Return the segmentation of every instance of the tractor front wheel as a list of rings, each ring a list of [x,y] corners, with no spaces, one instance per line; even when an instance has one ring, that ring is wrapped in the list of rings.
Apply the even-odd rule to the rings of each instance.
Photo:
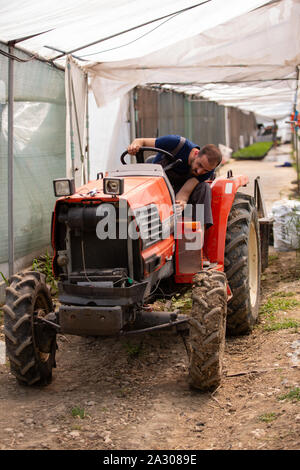
[[[215,389],[220,383],[222,375],[222,365],[225,346],[226,317],[227,311],[227,298],[226,277],[223,272],[213,271],[204,271],[195,275],[194,280],[192,296],[193,302],[190,323],[190,333],[189,344],[190,348],[189,361],[189,380],[192,387],[204,391]]]
[[[25,385],[32,385],[34,384],[45,385],[51,382],[52,376],[52,368],[55,367],[56,337],[55,332],[44,332],[40,335],[40,331],[37,326],[38,317],[43,317],[53,311],[53,307],[50,293],[48,288],[45,283],[45,276],[37,272],[26,272],[13,276],[11,285],[6,290],[6,303],[3,308],[4,314],[4,330],[7,353],[10,363],[11,372],[16,378],[19,383]]]

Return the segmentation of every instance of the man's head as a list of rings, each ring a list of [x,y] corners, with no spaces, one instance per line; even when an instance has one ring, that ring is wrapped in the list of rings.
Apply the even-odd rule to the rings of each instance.
[[[189,156],[188,161],[190,168],[190,173],[195,176],[199,176],[213,170],[221,163],[222,159],[222,155],[219,149],[215,145],[211,144],[207,144],[200,150],[196,148],[192,149]]]

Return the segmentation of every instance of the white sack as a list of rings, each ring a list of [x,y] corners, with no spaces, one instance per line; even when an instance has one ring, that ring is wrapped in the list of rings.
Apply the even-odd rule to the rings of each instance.
[[[274,219],[273,229],[274,239],[274,249],[280,251],[292,251],[300,248],[300,201],[283,199],[275,202],[272,207],[272,215]]]

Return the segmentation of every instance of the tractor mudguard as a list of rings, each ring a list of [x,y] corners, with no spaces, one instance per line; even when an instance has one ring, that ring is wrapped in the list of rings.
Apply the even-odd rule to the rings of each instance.
[[[234,199],[239,188],[247,185],[249,181],[248,176],[244,176],[228,177],[227,178],[221,177],[215,179],[211,185],[212,197],[212,212],[214,225],[205,231],[204,251],[207,258],[213,263],[224,266],[224,258],[227,223],[228,218]]]

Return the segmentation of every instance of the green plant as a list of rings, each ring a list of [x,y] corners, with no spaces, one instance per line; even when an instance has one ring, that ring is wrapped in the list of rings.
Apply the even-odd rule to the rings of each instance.
[[[265,413],[258,417],[260,421],[269,423],[273,421],[277,418],[277,414],[273,412],[269,412],[271,413]]]
[[[48,252],[48,251],[43,255],[42,255],[38,258],[33,259],[32,270],[40,272],[46,275],[46,283],[50,285],[51,287],[52,293],[56,293],[57,291],[57,282],[54,277],[52,269],[52,258]]]
[[[232,158],[243,159],[256,159],[263,158],[267,153],[269,151],[273,144],[272,142],[258,142],[244,148],[240,149],[232,154]]]
[[[300,401],[300,387],[295,387],[295,388],[290,390],[287,394],[280,395],[278,398],[280,400],[284,400],[286,399],[291,400],[295,400]]]
[[[8,287],[9,283],[9,282],[7,278],[6,278],[2,272],[0,272],[0,274],[3,280],[6,284]]]
[[[77,418],[84,419],[87,415],[84,409],[77,406],[73,408],[72,407],[71,413],[74,418]]]

